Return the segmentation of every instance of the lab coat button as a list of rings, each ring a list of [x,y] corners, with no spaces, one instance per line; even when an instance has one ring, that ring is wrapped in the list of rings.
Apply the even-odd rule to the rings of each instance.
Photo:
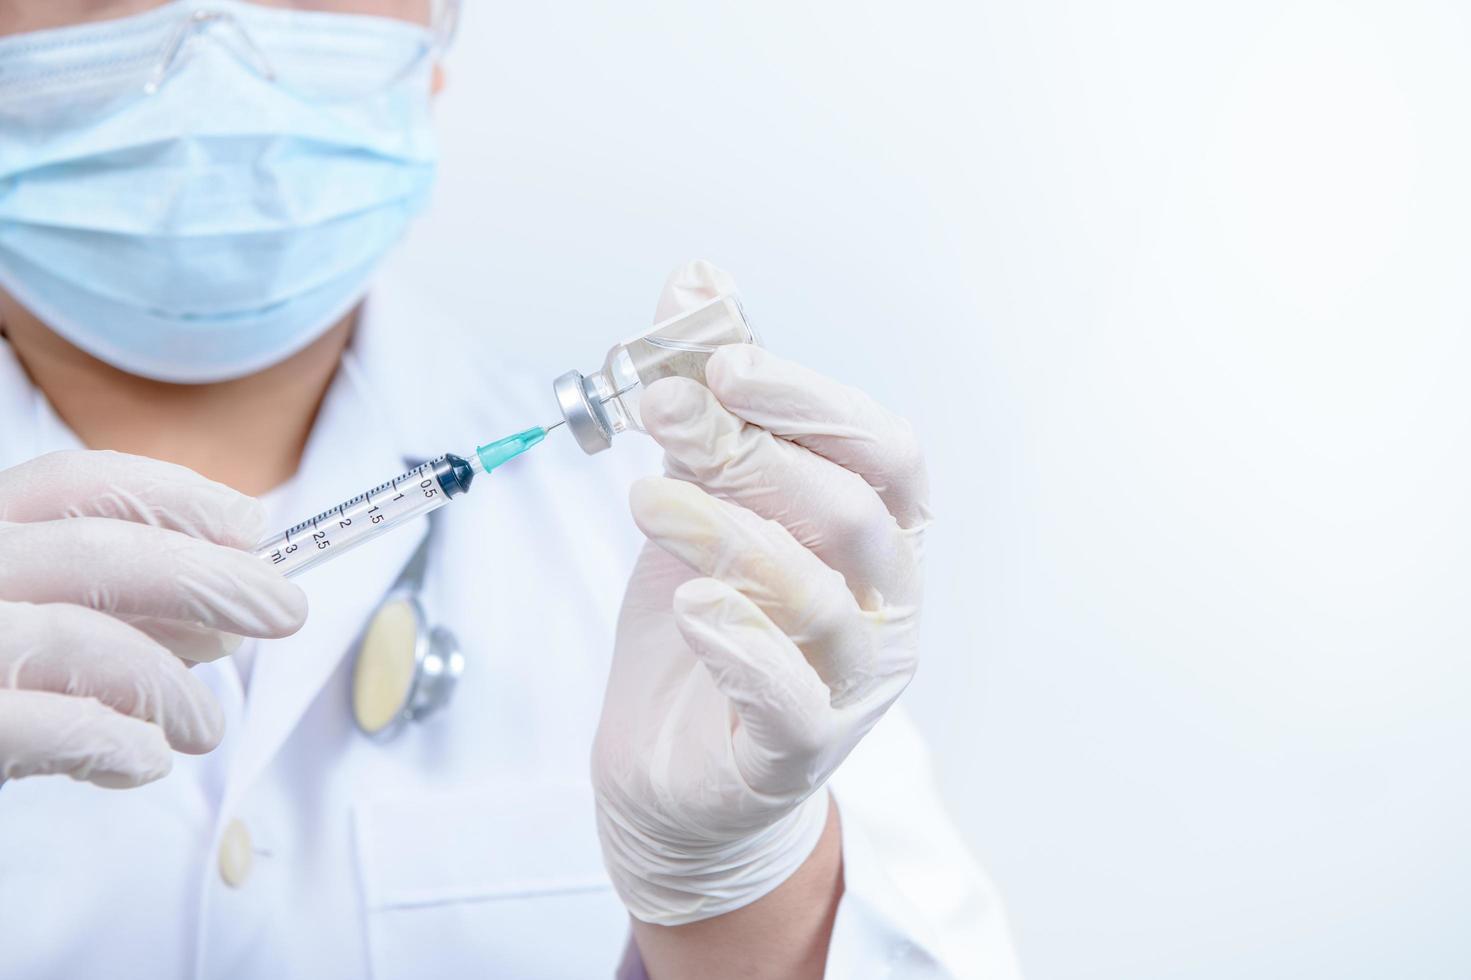
[[[224,882],[232,888],[240,888],[251,874],[253,859],[253,848],[251,838],[247,829],[243,822],[237,819],[231,822],[226,828],[221,840],[218,855],[219,871]]]

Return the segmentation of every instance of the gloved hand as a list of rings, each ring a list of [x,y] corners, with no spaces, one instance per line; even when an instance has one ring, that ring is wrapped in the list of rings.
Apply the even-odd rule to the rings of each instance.
[[[627,588],[593,761],[600,838],[611,877],[631,914],[646,922],[678,926],[751,904],[786,880],[811,853],[824,827],[828,805],[825,781],[907,685],[916,667],[923,531],[929,521],[925,467],[909,426],[861,393],[752,346],[723,348],[707,363],[708,388],[680,377],[661,380],[642,393],[641,412],[648,431],[664,447],[667,477],[640,480],[630,493],[634,518],[649,539]],[[660,321],[732,287],[714,267],[697,262],[675,274],[660,304]]]
[[[184,665],[225,656],[239,645],[241,635],[278,638],[298,630],[306,614],[305,594],[245,549],[264,536],[264,513],[256,501],[174,464],[111,452],[59,452],[0,472],[0,780],[60,772],[107,787],[133,787],[164,776],[172,767],[169,747],[197,755],[213,748],[223,735],[223,715],[207,688]]]

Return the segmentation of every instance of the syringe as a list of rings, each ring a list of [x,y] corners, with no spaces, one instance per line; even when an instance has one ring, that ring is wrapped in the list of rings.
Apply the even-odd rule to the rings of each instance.
[[[728,292],[661,322],[645,334],[612,347],[602,369],[588,376],[572,370],[556,379],[552,388],[564,418],[550,425],[528,429],[478,448],[468,459],[449,453],[420,465],[260,543],[254,552],[290,577],[376,537],[467,492],[475,475],[489,472],[541,442],[549,431],[565,423],[581,448],[589,455],[609,448],[616,433],[643,428],[638,403],[640,389],[664,377],[680,376],[704,382],[704,365],[721,345],[755,343],[756,337],[735,294]]]
[[[293,576],[385,533],[418,516],[434,510],[468,491],[475,475],[487,473],[543,441],[548,432],[564,423],[560,421],[547,426],[531,428],[477,448],[467,459],[450,453],[426,462],[353,497],[260,543],[254,550],[256,555],[267,560],[285,576]]]

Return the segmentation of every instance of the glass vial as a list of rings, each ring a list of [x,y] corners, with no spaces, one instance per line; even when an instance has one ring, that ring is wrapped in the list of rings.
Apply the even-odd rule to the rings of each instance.
[[[569,429],[585,452],[591,454],[610,448],[614,434],[631,429],[643,431],[638,402],[644,387],[664,377],[681,376],[705,383],[705,365],[718,346],[759,342],[736,295],[726,294],[654,326],[648,333],[613,346],[600,371],[587,376],[572,370],[554,380],[554,392]]]

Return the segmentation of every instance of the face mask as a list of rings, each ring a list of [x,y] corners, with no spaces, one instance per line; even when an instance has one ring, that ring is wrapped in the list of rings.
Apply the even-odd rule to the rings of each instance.
[[[436,163],[428,110],[435,38],[428,28],[384,18],[270,8],[249,3],[184,0],[136,16],[0,39],[0,285],[56,332],[87,352],[131,373],[166,381],[200,383],[243,376],[280,361],[316,339],[360,302],[374,268],[425,203]]]

